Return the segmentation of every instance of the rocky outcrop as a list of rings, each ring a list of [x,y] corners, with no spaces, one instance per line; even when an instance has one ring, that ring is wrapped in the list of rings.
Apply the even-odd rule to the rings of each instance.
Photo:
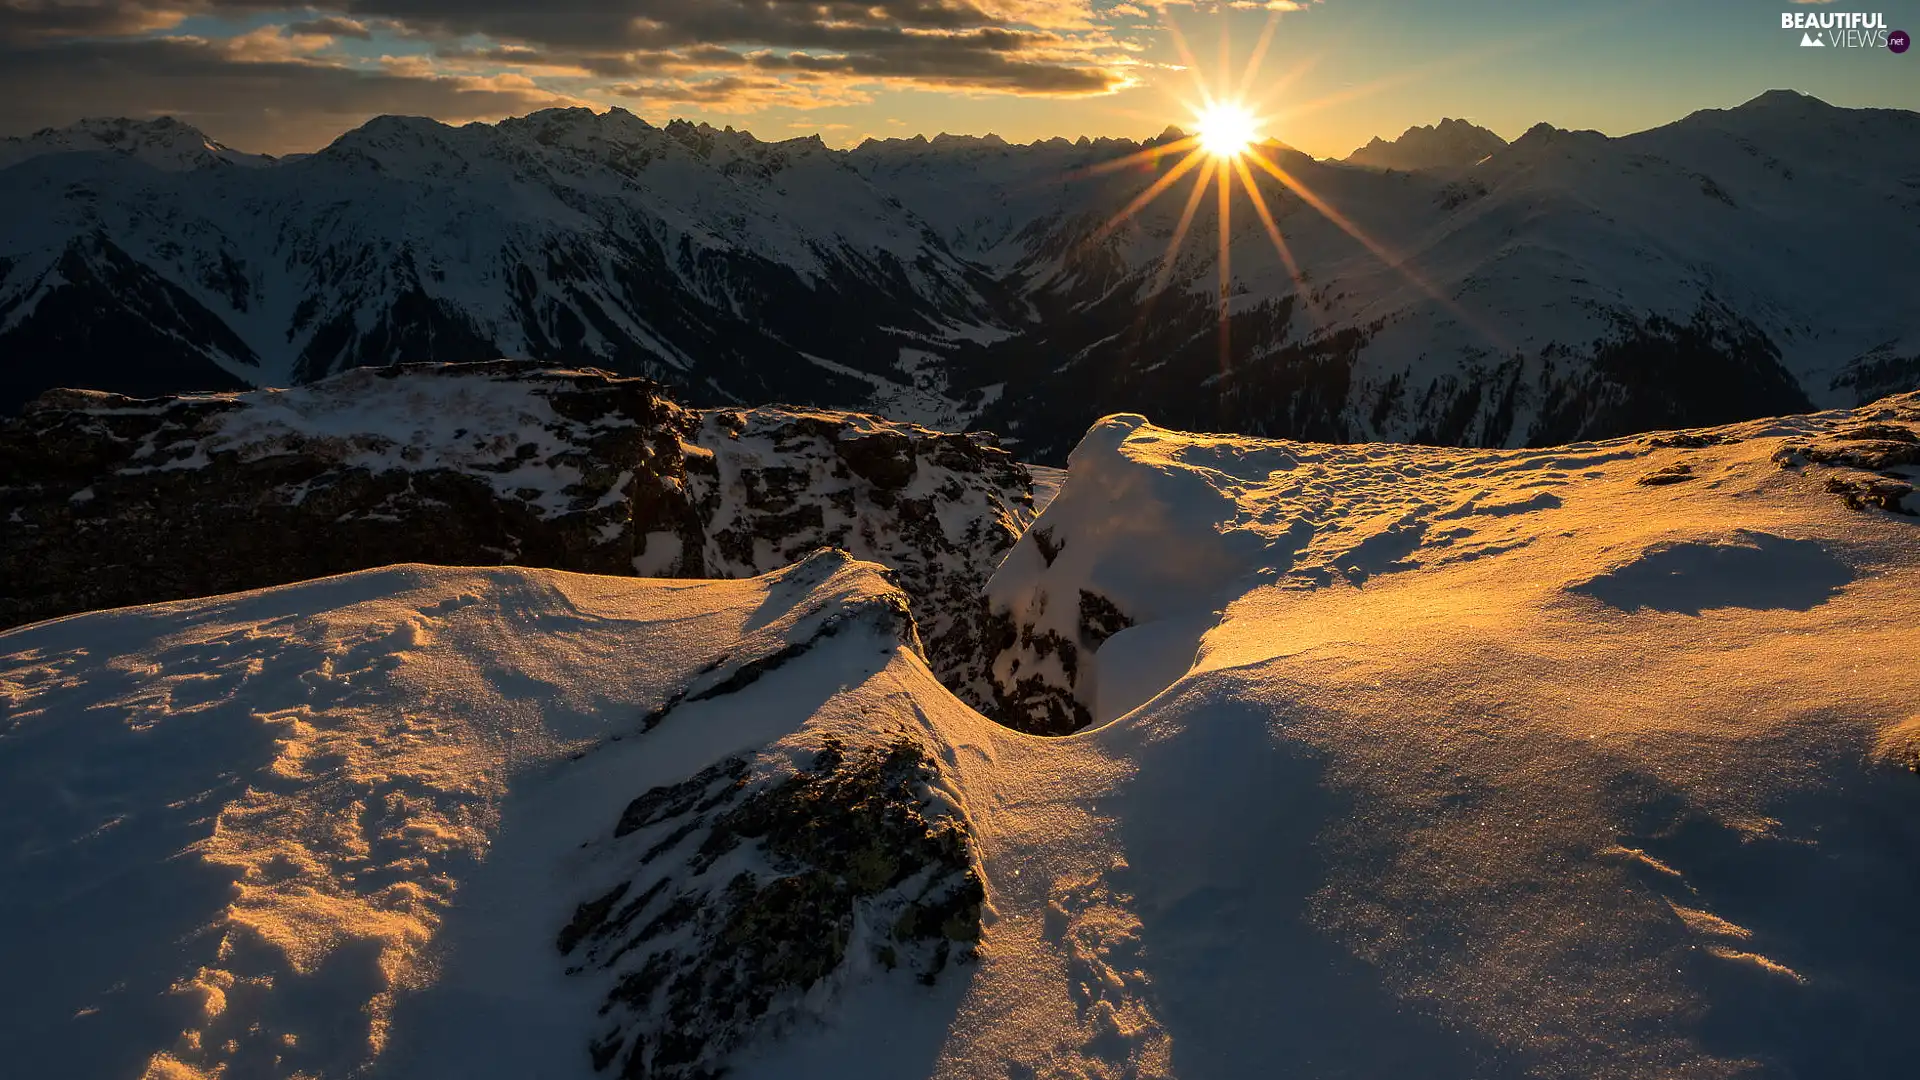
[[[1009,611],[995,610],[988,619],[992,632],[983,639],[987,644],[994,717],[1003,724],[1035,735],[1064,736],[1087,727],[1095,719],[1083,700],[1088,692],[1086,662],[1114,635],[1135,625],[1135,620],[1105,596],[1082,589],[1078,591],[1077,616],[1067,630],[1041,623],[1019,621]],[[1027,611],[1028,617],[1045,620],[1055,601],[1043,586],[1037,590]],[[1044,548],[1035,529],[1036,546]]]
[[[50,391],[0,431],[0,627],[87,610],[210,595],[404,562],[468,565],[518,564],[597,573],[631,573],[649,536],[699,537],[682,485],[684,413],[646,382],[504,363],[365,369],[298,390],[138,399],[84,391]]]
[[[1783,468],[1802,470],[1818,476],[1826,490],[1838,496],[1849,508],[1862,511],[1876,509],[1905,516],[1920,516],[1920,499],[1914,498],[1915,485],[1920,482],[1920,392],[1891,397],[1854,412],[1853,423],[1827,432],[1815,440],[1783,446],[1774,457]]]
[[[892,568],[910,597],[934,673],[964,698],[983,708],[994,699],[985,664],[992,632],[982,595],[985,582],[1034,517],[1030,475],[988,435],[941,433],[860,415],[766,408],[750,410],[716,410],[704,414],[687,450],[688,490],[706,541],[694,564],[710,576],[748,576],[783,567],[815,547],[836,547]]]
[[[292,390],[137,399],[86,391],[50,391],[0,431],[0,628],[87,610],[233,592],[402,562],[536,566],[591,573],[740,578],[779,569],[817,547],[838,547],[892,567],[910,598],[932,669],[976,705],[991,707],[984,657],[984,582],[1033,516],[1030,476],[990,436],[946,434],[857,414],[777,409],[697,411],[682,409],[646,380],[501,361],[362,369]]]
[[[775,770],[730,757],[677,784],[651,789],[628,804],[608,836],[592,842],[591,857],[632,867],[610,889],[580,904],[555,941],[572,974],[606,983],[601,1025],[589,1048],[594,1068],[633,1080],[686,1080],[722,1075],[729,1055],[761,1031],[775,1031],[803,1009],[803,997],[852,967],[907,971],[929,985],[950,964],[971,958],[980,936],[985,894],[962,814],[940,790],[938,762],[920,742],[904,735],[890,743],[851,747],[827,737],[804,767]]]

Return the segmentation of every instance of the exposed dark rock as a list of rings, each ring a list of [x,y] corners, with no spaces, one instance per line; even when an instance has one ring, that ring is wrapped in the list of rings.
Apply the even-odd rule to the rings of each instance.
[[[931,668],[957,695],[988,712],[995,700],[986,668],[984,584],[1034,516],[1031,475],[988,434],[949,434],[860,416],[768,408],[751,410],[714,410],[703,414],[688,457],[689,490],[708,536],[700,564],[708,575],[733,576],[763,573],[789,564],[814,547],[834,547],[890,567],[911,599]]]
[[[1008,726],[1032,735],[1055,737],[1070,735],[1092,725],[1093,715],[1067,690],[1039,674],[1022,675],[1014,674],[1010,687],[997,685],[996,717]]]
[[[700,528],[680,487],[682,412],[645,381],[501,362],[469,366],[363,369],[324,384],[284,394],[138,399],[60,390],[42,396],[25,414],[0,426],[0,571],[0,627],[99,608],[219,594],[403,562],[467,565],[522,564],[598,573],[633,573],[636,549],[650,533],[669,535],[697,551]],[[433,413],[453,403],[494,413],[455,437],[450,419]],[[412,398],[413,410],[395,418],[392,408]],[[489,422],[513,425],[511,430],[479,430]]]
[[[1073,639],[1055,631],[1015,624],[1007,613],[995,614],[997,632],[989,639],[997,676],[993,716],[1005,725],[1038,736],[1064,736],[1089,726],[1094,717],[1077,696],[1082,657],[1093,654],[1115,634],[1134,625],[1134,620],[1105,597],[1081,589],[1078,594],[1078,619]]]
[[[1056,542],[1052,527],[1040,527],[1032,531],[1035,545],[1045,564],[1050,567],[1064,548],[1064,544]]]
[[[1809,445],[1800,449],[1801,456],[1813,463],[1876,471],[1882,471],[1903,466],[1920,465],[1920,441],[1899,440],[1864,437],[1842,433],[1833,436],[1833,442]]]
[[[1723,444],[1734,441],[1730,436],[1715,432],[1679,432],[1670,434],[1650,436],[1644,443],[1650,448],[1678,448],[1697,449]]]
[[[1853,428],[1847,429],[1833,433],[1832,438],[1845,441],[1871,441],[1889,443],[1920,444],[1920,435],[1910,428],[1891,423],[1869,423]]]
[[[1115,634],[1134,625],[1133,619],[1122,612],[1105,597],[1082,590],[1079,594],[1080,636],[1082,643],[1087,647],[1096,650]]]
[[[836,447],[838,454],[852,472],[883,490],[895,490],[907,487],[916,473],[916,463],[910,440],[904,435],[892,431],[843,440]]]
[[[873,962],[931,984],[950,964],[971,958],[979,940],[985,895],[964,816],[938,793],[939,763],[916,739],[904,735],[885,745],[847,746],[829,737],[806,766],[781,772],[729,758],[682,783],[651,790],[629,805],[600,854],[626,875],[581,904],[555,941],[560,953],[576,961],[570,973],[605,981],[604,1029],[587,1047],[594,1069],[645,1080],[720,1076],[733,1052],[760,1033],[776,1033],[795,1019],[801,995],[850,977],[850,950],[867,949]]]
[[[1064,736],[1091,725],[1093,717],[1076,695],[1082,649],[1093,650],[1082,626],[1077,642],[1053,630],[1038,630],[1032,625],[1017,625],[1008,613],[998,612],[988,616],[992,633],[985,639],[994,665],[993,710],[990,714],[1005,725],[1033,735]],[[1121,620],[1127,619],[1115,610],[1111,614]]]
[[[1838,496],[1845,505],[1854,510],[1877,509],[1904,516],[1920,516],[1920,507],[1908,501],[1920,476],[1920,392],[1890,397],[1855,412],[1855,425],[1831,431],[1812,441],[1784,445],[1773,458],[1784,469],[1810,468],[1820,476],[1825,490]]]
[[[1636,482],[1644,486],[1659,486],[1685,482],[1697,479],[1690,464],[1684,463],[1674,463],[1644,475]]]
[[[1826,490],[1837,494],[1850,509],[1859,510],[1875,508],[1907,516],[1920,516],[1920,512],[1906,508],[1905,499],[1915,491],[1913,485],[1902,480],[1878,478],[1831,477],[1825,481]]]

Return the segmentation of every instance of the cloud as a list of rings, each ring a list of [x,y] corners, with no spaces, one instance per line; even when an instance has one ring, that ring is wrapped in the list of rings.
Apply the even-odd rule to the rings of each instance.
[[[541,0],[333,0],[300,7],[263,0],[0,0],[0,85],[11,97],[0,105],[0,131],[86,113],[151,113],[157,101],[192,101],[195,115],[222,117],[221,138],[241,146],[286,146],[284,134],[249,143],[243,131],[314,130],[337,125],[349,98],[368,110],[469,118],[565,99],[740,110],[865,102],[884,89],[910,87],[976,94],[1074,97],[1107,94],[1137,82],[1136,43],[1115,36],[1111,18],[1091,0]],[[250,28],[223,38],[213,34],[222,21]],[[191,38],[176,32],[190,15],[196,17]],[[364,42],[392,55],[371,61],[364,46]],[[84,86],[64,65],[90,73]]]
[[[511,47],[534,50],[547,62],[612,76],[630,73],[732,69],[831,71],[876,82],[913,83],[1032,94],[1105,93],[1130,82],[1121,52],[1084,0],[914,0],[872,3],[802,0],[557,0],[536,6],[490,1],[479,6],[447,0],[350,0],[353,12],[393,19],[453,38],[477,34]]]
[[[771,108],[809,109],[862,104],[872,100],[871,94],[846,84],[814,78],[777,79],[746,76],[725,76],[696,80],[665,79],[615,84],[604,88],[606,93],[645,110],[693,108],[716,113],[747,115]]]
[[[426,71],[361,70],[297,53],[298,35],[282,47],[250,35],[215,42],[186,36],[122,41],[75,41],[25,48],[0,45],[0,131],[29,131],[96,115],[177,116],[223,142],[247,150],[278,153],[315,149],[374,115],[389,113],[432,116],[451,123],[516,115],[555,105],[578,104],[576,99],[535,86],[523,78],[449,76]]]
[[[366,40],[372,39],[372,31],[365,23],[352,19],[333,16],[291,23],[288,29],[291,33]]]
[[[154,0],[0,0],[0,44],[15,44],[66,38],[133,35],[171,28],[180,24],[197,3],[170,3]]]

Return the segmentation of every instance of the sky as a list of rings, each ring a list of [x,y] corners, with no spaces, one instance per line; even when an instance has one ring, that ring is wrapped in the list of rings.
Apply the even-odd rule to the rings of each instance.
[[[746,129],[767,140],[817,134],[839,147],[870,137],[994,133],[1014,141],[1077,135],[1144,137],[1190,120],[1198,86],[1256,103],[1264,134],[1319,156],[1343,156],[1369,139],[1448,117],[1467,118],[1511,139],[1538,122],[1622,134],[1675,120],[1696,109],[1731,107],[1773,87],[1801,90],[1838,105],[1920,108],[1920,50],[1801,47],[1802,32],[1781,28],[1782,13],[1860,10],[1883,15],[1888,29],[1920,32],[1920,0],[1228,0],[334,0],[310,7],[259,0],[0,0],[0,135],[17,135],[91,116],[175,116],[240,149],[277,154],[312,150],[382,112],[430,116],[449,123],[496,119],[554,106],[622,107],[658,124],[677,117]],[[1257,69],[1249,64],[1270,27]]]

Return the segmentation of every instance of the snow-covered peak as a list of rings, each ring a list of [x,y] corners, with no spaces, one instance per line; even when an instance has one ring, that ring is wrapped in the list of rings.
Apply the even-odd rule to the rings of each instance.
[[[428,117],[380,115],[345,133],[313,156],[317,159],[369,163],[377,169],[406,175],[444,173],[472,158],[485,144],[493,129],[488,125],[474,123],[456,128]]]
[[[1520,138],[1513,141],[1510,145],[1514,150],[1535,150],[1545,147],[1593,146],[1611,141],[1603,133],[1592,130],[1573,130],[1560,128],[1546,122],[1541,122],[1528,129]]]
[[[1507,146],[1507,141],[1491,131],[1461,119],[1443,118],[1439,125],[1412,126],[1397,139],[1390,142],[1377,136],[1344,160],[1351,164],[1408,170],[1471,165]]]
[[[1790,89],[1771,89],[1738,106],[1741,111],[1764,111],[1777,115],[1790,115],[1799,116],[1832,111],[1835,107],[1815,96]]]
[[[0,139],[0,169],[31,158],[49,154],[103,152],[117,154],[165,171],[182,171],[223,165],[257,167],[274,163],[274,157],[241,152],[221,144],[194,127],[168,115],[148,120],[121,118],[88,118],[62,128],[46,128],[27,136]]]
[[[502,133],[521,134],[543,144],[586,148],[602,142],[631,144],[658,133],[659,129],[625,109],[613,108],[600,115],[585,107],[544,109],[521,117],[502,120],[497,126]]]

